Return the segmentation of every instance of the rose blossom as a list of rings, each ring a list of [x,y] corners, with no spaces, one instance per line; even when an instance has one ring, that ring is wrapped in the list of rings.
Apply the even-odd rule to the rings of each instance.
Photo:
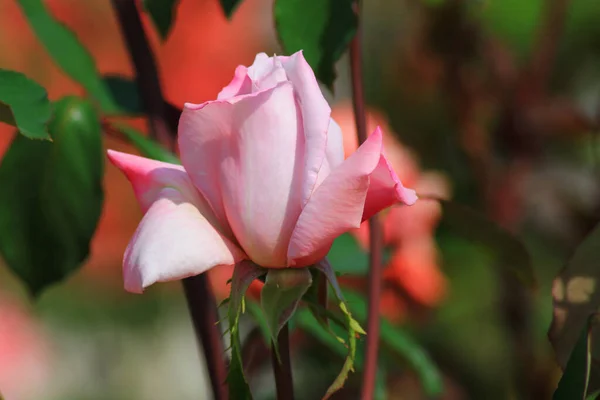
[[[381,210],[398,202],[413,204],[417,199],[414,191],[405,189],[383,154],[382,133],[378,128],[358,150],[345,160],[341,129],[330,117],[331,111],[321,92],[312,70],[299,51],[290,57],[269,57],[259,53],[251,67],[239,66],[231,83],[220,92],[216,100],[200,104],[186,104],[179,123],[178,141],[182,166],[165,163],[109,150],[109,159],[126,174],[145,214],[124,255],[124,277],[126,290],[137,292],[157,281],[168,281],[199,274],[219,265],[231,265],[245,259],[267,268],[308,267],[326,256],[335,238]]]

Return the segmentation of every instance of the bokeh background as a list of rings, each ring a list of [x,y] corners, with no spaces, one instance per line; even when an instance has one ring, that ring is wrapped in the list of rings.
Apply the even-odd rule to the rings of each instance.
[[[386,148],[405,184],[476,208],[519,237],[531,253],[539,286],[530,294],[500,268],[493,252],[458,234],[444,220],[439,207],[427,205],[412,210],[394,209],[384,217],[391,227],[386,237],[396,248],[388,265],[382,312],[393,323],[414,334],[438,364],[445,377],[444,399],[500,399],[519,398],[519,386],[530,387],[529,398],[549,398],[560,374],[546,335],[551,319],[551,282],[574,248],[600,218],[599,151],[595,128],[600,116],[600,6],[597,0],[364,0],[364,54],[365,84],[372,126],[380,124],[387,134]],[[122,254],[141,216],[128,182],[113,166],[107,163],[105,181],[106,203],[88,262],[68,280],[49,289],[34,303],[0,259],[0,390],[7,400],[210,399],[180,284],[157,284],[142,295],[124,293],[120,271]],[[245,0],[230,22],[225,19],[217,0],[180,0],[172,33],[161,43],[148,17],[143,18],[157,55],[165,96],[173,105],[210,100],[228,83],[237,64],[249,65],[258,51],[281,54],[273,27],[272,0]],[[54,15],[72,29],[93,55],[101,72],[132,77],[132,69],[109,0],[46,0]],[[70,93],[83,94],[82,89],[58,70],[33,34],[13,0],[0,0],[0,67],[22,71],[47,88],[51,100]],[[299,331],[292,350],[299,399],[315,399],[341,366],[341,360]],[[346,152],[355,148],[347,59],[340,59],[335,91],[327,95],[346,137]],[[414,375],[399,361],[387,376],[388,399],[425,399]],[[254,389],[259,399],[274,398],[267,360],[261,360],[259,342],[251,363]],[[210,275],[218,298],[226,297],[230,270],[222,269]],[[7,149],[14,134],[10,126],[0,126],[0,155]],[[134,152],[133,148],[106,136],[105,147]],[[365,280],[355,276],[344,279],[345,286],[360,290]],[[354,381],[337,398],[359,398]],[[395,235],[393,225],[410,226],[414,235]],[[358,242],[366,246],[365,229],[353,233]]]

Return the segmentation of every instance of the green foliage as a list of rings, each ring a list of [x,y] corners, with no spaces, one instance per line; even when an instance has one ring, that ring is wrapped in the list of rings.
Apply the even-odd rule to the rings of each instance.
[[[172,153],[153,140],[144,135],[135,129],[125,124],[117,124],[113,127],[117,129],[127,138],[128,141],[138,149],[143,156],[165,162],[176,164],[181,164],[180,160]]]
[[[493,254],[502,268],[506,268],[517,277],[521,283],[532,288],[536,286],[535,274],[529,253],[520,240],[481,213],[452,201],[438,200],[443,207],[443,222],[447,224],[453,232],[456,232],[472,241],[480,244]]]
[[[91,103],[76,97],[67,97],[56,103],[49,130],[53,143],[45,141],[32,141],[20,135],[15,137],[0,166],[0,251],[12,271],[24,281],[32,294],[37,295],[48,285],[63,279],[75,270],[88,257],[90,241],[95,231],[101,212],[103,200],[102,182],[104,167],[104,159],[99,121]]]
[[[380,324],[380,337],[383,344],[403,360],[405,360],[409,366],[418,376],[425,392],[429,396],[436,396],[442,393],[443,389],[443,383],[441,374],[434,362],[430,357],[426,350],[406,331],[400,327],[394,326],[388,321],[382,318]],[[366,321],[367,317],[367,307],[366,300],[359,294],[349,291],[345,291],[347,302],[350,308],[359,321]]]
[[[598,224],[588,236],[580,243],[566,267],[555,279],[553,284],[554,316],[549,334],[550,339],[560,366],[564,367],[577,342],[581,331],[586,327],[589,316],[597,312],[600,305],[600,290],[598,290],[598,282],[600,278],[600,271],[598,267],[598,261],[600,257],[600,224]]]
[[[287,268],[283,269],[272,269],[268,271],[264,285],[261,292],[261,305],[265,313],[271,339],[274,344],[274,349],[277,349],[277,339],[280,331],[294,313],[299,302],[312,284],[312,277],[308,268]]]
[[[230,346],[232,355],[228,373],[227,380],[229,387],[229,399],[252,400],[252,395],[244,374],[242,358],[242,349],[239,332],[239,323],[240,315],[244,312],[245,304],[245,294],[252,281],[265,273],[265,271],[252,262],[244,260],[235,265],[234,271],[231,283],[231,290],[228,305],[228,318],[230,338]]]
[[[328,260],[333,266],[337,274],[342,275],[366,276],[369,268],[369,257],[367,252],[361,248],[358,242],[351,233],[346,233],[336,238],[327,256]],[[384,250],[383,259],[384,265],[391,258],[391,249],[386,247]]]
[[[143,0],[143,6],[145,11],[150,14],[150,16],[154,24],[162,39],[165,40],[170,32],[174,19],[175,9],[179,0]]]
[[[118,111],[110,93],[108,89],[99,75],[94,61],[89,53],[78,40],[75,34],[52,16],[41,0],[19,0],[18,2],[31,27],[50,55],[62,70],[68,75],[83,86],[88,93],[95,99],[106,112],[114,112]]]
[[[354,318],[346,305],[344,297],[332,267],[328,260],[325,259],[315,265],[315,268],[324,274],[332,288],[337,301],[338,305],[344,316],[344,326],[347,332],[347,353],[345,361],[340,372],[328,389],[325,395],[324,399],[328,398],[337,391],[342,388],[348,377],[349,373],[354,371],[354,365],[356,358],[357,336],[360,334],[366,334],[360,325]]]
[[[591,363],[592,358],[591,351],[591,341],[592,323],[593,317],[591,317],[581,331],[580,336],[570,356],[562,377],[553,396],[553,400],[561,400],[580,399],[584,400],[597,395],[596,393],[588,398],[587,393],[590,381]]]
[[[0,121],[4,122],[17,127],[22,134],[31,139],[49,139],[50,137],[47,131],[46,124],[51,115],[51,106],[45,89],[19,72],[0,69]]]
[[[118,107],[120,113],[125,115],[136,116],[144,114],[139,94],[137,85],[134,80],[118,75],[106,75],[103,79],[104,83],[110,92],[113,99],[113,103]]]
[[[223,10],[227,18],[230,20],[237,8],[241,4],[241,0],[220,0],[220,3]]]
[[[354,0],[276,0],[274,9],[276,29],[281,44],[287,54],[303,50],[304,56],[313,69],[318,80],[331,89],[336,76],[334,65],[346,50],[357,30],[357,17],[353,9]]]
[[[346,233],[336,238],[327,256],[330,262],[334,267],[335,271],[340,274],[359,275],[366,275],[368,271],[368,267],[369,263],[368,259],[368,255],[365,251],[361,249],[355,238],[350,233]]]

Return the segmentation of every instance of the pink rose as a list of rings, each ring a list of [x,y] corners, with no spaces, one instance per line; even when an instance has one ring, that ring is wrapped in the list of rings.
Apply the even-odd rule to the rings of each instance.
[[[126,174],[145,214],[126,251],[124,259],[125,289],[137,293],[156,281],[168,281],[199,274],[219,265],[232,265],[246,258],[265,268],[303,267],[310,266],[325,257],[336,237],[353,228],[382,209],[398,202],[413,204],[417,199],[414,191],[404,188],[382,153],[382,134],[378,128],[357,151],[345,160],[340,127],[330,118],[331,110],[321,92],[312,70],[300,52],[289,57],[269,57],[259,53],[251,67],[239,66],[231,83],[220,92],[217,99],[200,105],[186,104],[179,123],[179,148],[183,167],[113,151],[108,152],[110,160]]]

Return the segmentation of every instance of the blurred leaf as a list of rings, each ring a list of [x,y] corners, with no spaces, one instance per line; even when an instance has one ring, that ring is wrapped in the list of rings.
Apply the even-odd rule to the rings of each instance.
[[[235,265],[231,285],[231,289],[228,306],[228,317],[230,338],[231,358],[227,379],[229,387],[229,399],[252,400],[252,395],[243,371],[242,349],[239,332],[239,320],[244,307],[244,300],[245,294],[252,281],[265,273],[264,269],[249,261],[244,260]]]
[[[591,317],[581,331],[580,336],[570,356],[566,367],[556,390],[553,396],[553,400],[561,400],[580,399],[585,400],[589,383],[591,368],[591,341],[592,323],[593,317]]]
[[[593,230],[579,245],[567,265],[554,280],[552,289],[553,303],[553,319],[549,333],[549,337],[556,354],[559,365],[564,369],[582,331],[585,327],[589,316],[598,311],[600,304],[600,293],[598,289],[600,274],[599,262],[600,258],[600,223]]]
[[[408,363],[410,367],[418,376],[425,392],[429,396],[436,396],[442,393],[443,389],[443,382],[441,374],[439,370],[425,349],[407,332],[399,327],[393,325],[386,320],[382,318],[380,325],[380,336],[382,343],[397,354]],[[345,290],[345,295],[350,308],[359,321],[366,321],[367,317],[367,306],[366,301],[362,295],[351,291]]]
[[[488,218],[483,214],[472,209],[451,201],[435,199],[443,206],[443,222],[447,223],[451,229],[474,242],[479,243],[492,253],[502,267],[509,269],[522,283],[531,288],[536,288],[536,281],[530,255],[522,242],[513,235]]]
[[[586,400],[596,400],[600,398],[600,391],[597,391],[591,394],[592,395],[587,396]]]
[[[103,78],[104,82],[111,94],[113,101],[123,114],[131,115],[135,116],[144,114],[140,99],[137,85],[134,80],[118,75],[105,75]]]
[[[105,75],[103,79],[105,84],[108,88],[112,96],[114,105],[117,111],[113,111],[118,115],[139,116],[144,115],[143,105],[141,101],[137,84],[134,80],[118,75]],[[171,130],[177,132],[179,118],[182,112],[182,109],[168,102],[164,103],[167,122]]]
[[[31,139],[51,139],[46,128],[46,124],[51,116],[51,106],[45,89],[19,72],[0,69],[0,121],[4,122],[17,127],[22,134]]]
[[[150,16],[156,28],[160,35],[162,40],[166,39],[171,29],[174,18],[175,9],[179,0],[143,0],[142,3],[145,11],[150,14]]]
[[[294,313],[299,302],[312,283],[312,277],[308,268],[288,268],[284,269],[270,269],[267,274],[265,282],[261,292],[261,305],[265,313],[271,339],[274,344],[273,348],[277,349],[277,338],[280,331]]]
[[[232,19],[231,18],[239,5],[240,5],[242,0],[219,0],[222,8],[225,14],[228,19]]]
[[[150,138],[146,137],[142,133],[131,127],[125,124],[115,124],[113,127],[120,131],[134,147],[139,150],[142,155],[146,157],[160,161],[167,162],[180,165],[181,163],[178,157]]]
[[[337,274],[344,275],[363,276],[367,275],[369,267],[369,257],[367,252],[361,248],[355,237],[349,233],[345,233],[336,238],[327,256],[328,259]],[[386,264],[389,260],[392,254],[391,247],[384,248],[383,263]]]
[[[65,73],[82,85],[89,94],[98,101],[103,110],[107,112],[116,112],[117,108],[113,101],[109,91],[99,75],[94,61],[89,53],[76,37],[74,33],[52,16],[41,0],[18,0],[19,5],[37,37],[42,43],[52,58]]]
[[[350,234],[350,233],[346,233],[336,238],[327,256],[335,271],[341,274],[358,275],[366,275],[368,271],[369,261],[368,254],[362,249],[360,247],[356,239]]]
[[[357,30],[357,16],[353,9],[354,0],[275,0],[275,24],[280,43],[287,54],[291,54],[303,50],[304,56],[313,69],[318,80],[331,89],[336,76],[334,65],[346,50]]]
[[[101,212],[103,200],[102,182],[104,166],[104,158],[99,121],[91,103],[75,97],[67,97],[56,103],[49,129],[53,142],[29,140],[19,135],[15,137],[0,166],[0,250],[7,264],[25,283],[33,295],[39,294],[45,287],[66,277],[76,269],[88,256],[90,243],[96,228]]]
[[[257,324],[262,334],[265,343],[269,343],[271,336],[269,327],[263,311],[261,307],[257,302],[251,300],[246,303],[246,307],[249,313]]]

